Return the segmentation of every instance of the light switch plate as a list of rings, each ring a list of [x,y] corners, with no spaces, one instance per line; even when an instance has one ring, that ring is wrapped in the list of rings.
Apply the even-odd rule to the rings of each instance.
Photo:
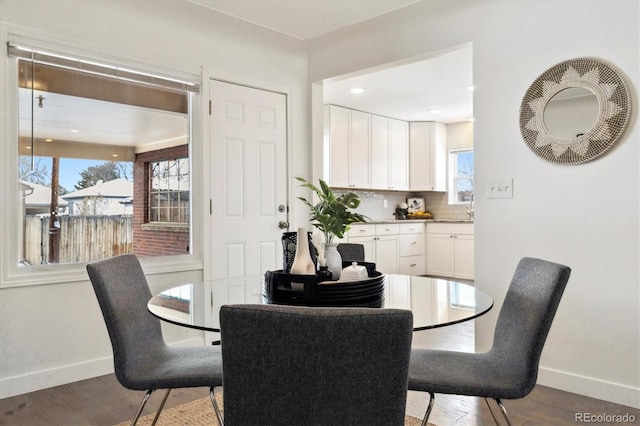
[[[487,179],[486,186],[486,198],[513,198],[513,178],[491,178]]]

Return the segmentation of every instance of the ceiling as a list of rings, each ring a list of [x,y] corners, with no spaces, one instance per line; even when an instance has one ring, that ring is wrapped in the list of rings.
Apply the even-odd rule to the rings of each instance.
[[[366,70],[347,76],[339,76],[323,82],[324,102],[409,121],[437,121],[449,124],[473,119],[473,94],[468,88],[473,86],[471,45],[466,46],[428,57],[420,58],[401,64],[393,64],[373,70]],[[418,0],[200,0],[186,0],[190,2],[281,33],[302,40],[309,40],[422,1]],[[348,91],[353,87],[366,88],[363,94],[355,96]],[[428,112],[435,109],[440,110],[437,114]]]
[[[190,2],[281,33],[302,40],[308,40],[356,24],[421,1],[422,0],[241,0],[186,0]]]
[[[470,44],[429,58],[423,58],[407,64],[392,64],[380,70],[359,73],[355,75],[335,78],[324,82],[323,87],[324,102],[347,107],[407,121],[436,121],[448,124],[466,121],[473,118],[473,99],[472,50]],[[351,94],[350,88],[364,88],[363,94]]]

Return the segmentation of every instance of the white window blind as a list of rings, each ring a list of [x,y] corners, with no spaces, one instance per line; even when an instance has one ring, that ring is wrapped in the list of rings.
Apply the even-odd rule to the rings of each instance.
[[[8,56],[20,58],[38,63],[84,72],[101,76],[155,87],[159,87],[179,92],[188,92],[199,93],[200,89],[199,83],[195,81],[191,81],[153,74],[123,67],[99,62],[93,60],[66,55],[27,46],[19,45],[9,42],[8,44]]]

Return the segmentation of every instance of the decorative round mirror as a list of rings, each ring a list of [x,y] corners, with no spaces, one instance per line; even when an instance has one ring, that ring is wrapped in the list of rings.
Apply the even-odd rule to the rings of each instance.
[[[558,164],[581,164],[595,159],[611,148],[624,132],[630,118],[631,98],[629,88],[620,74],[608,64],[598,59],[590,58],[578,58],[562,62],[552,67],[539,76],[529,88],[523,99],[520,110],[520,129],[525,142],[533,152],[545,160]]]

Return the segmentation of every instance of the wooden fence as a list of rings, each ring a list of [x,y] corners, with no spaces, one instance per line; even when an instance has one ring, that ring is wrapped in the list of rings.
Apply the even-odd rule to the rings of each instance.
[[[66,216],[60,216],[59,249],[59,263],[86,262],[111,257],[115,255],[132,252],[132,223],[133,219],[131,215],[99,216]],[[33,265],[49,263],[49,217],[33,216],[26,216],[25,221],[24,260]]]

